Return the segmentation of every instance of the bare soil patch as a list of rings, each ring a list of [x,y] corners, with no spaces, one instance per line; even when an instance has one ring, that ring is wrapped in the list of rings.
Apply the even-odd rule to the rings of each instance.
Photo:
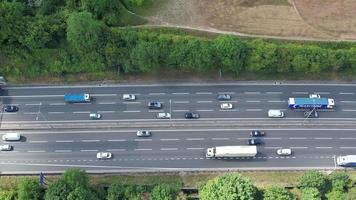
[[[150,20],[151,24],[189,27],[210,30],[217,30],[264,36],[304,38],[309,39],[356,39],[356,5],[353,0],[260,0],[167,0],[159,6],[156,11],[146,15]]]

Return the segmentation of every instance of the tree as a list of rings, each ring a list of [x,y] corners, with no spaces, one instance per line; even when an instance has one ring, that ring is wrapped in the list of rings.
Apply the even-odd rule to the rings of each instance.
[[[71,190],[68,184],[62,179],[59,179],[51,183],[50,184],[46,191],[45,198],[45,200],[67,200],[67,197]]]
[[[335,171],[337,172],[333,172],[329,177],[330,180],[332,184],[332,190],[337,190],[342,192],[346,190],[349,181],[349,177],[346,172],[341,172]]]
[[[107,200],[119,200],[124,199],[124,197],[123,186],[121,184],[117,183],[112,183],[108,189]]]
[[[129,70],[126,71],[132,71],[147,72],[156,71],[159,67],[159,50],[156,44],[152,42],[140,41],[137,46],[133,49],[130,56],[131,60],[131,65]]]
[[[248,179],[243,178],[240,174],[229,174],[227,175],[221,176],[207,182],[202,188],[199,193],[201,200],[213,200],[211,199],[218,200],[254,200],[257,194],[257,190]]]
[[[257,39],[259,40],[253,40],[250,44],[252,48],[249,54],[248,60],[246,66],[248,71],[255,72],[270,73],[274,73],[277,71],[278,57],[277,52],[278,54],[278,47],[276,44],[272,43],[264,42],[263,40]]]
[[[84,170],[77,169],[73,168],[74,169],[69,169],[65,171],[61,178],[69,187],[72,191],[73,190],[78,187],[87,188],[89,187],[89,177]]]
[[[159,184],[154,187],[151,193],[151,200],[173,200],[174,194],[173,190],[172,189],[169,185],[163,184]]]
[[[304,188],[308,188],[310,187],[318,189],[321,193],[325,192],[325,188],[326,186],[327,180],[326,176],[322,173],[315,170],[311,170],[303,174],[299,181],[299,188],[304,189]]]
[[[42,199],[43,197],[43,189],[40,185],[38,180],[33,179],[29,178],[22,179],[18,186],[18,199],[21,200],[35,200]]]
[[[244,69],[247,56],[247,47],[245,43],[235,36],[231,35],[222,35],[217,38],[213,41],[213,45],[217,59],[219,64],[224,69],[222,70],[231,71],[237,73],[243,70]]]
[[[271,188],[267,188],[264,193],[264,200],[294,200],[295,198],[292,193],[285,189],[280,187],[269,187]]]
[[[349,189],[347,196],[347,200],[355,200],[356,198],[356,187],[351,187],[353,188]]]
[[[347,193],[344,192],[339,190],[332,190],[330,193],[326,194],[327,199],[330,200],[344,200],[344,199],[346,200],[347,198]]]
[[[93,192],[86,188],[79,186],[80,187],[76,187],[72,192],[70,192],[67,198],[67,200],[98,200],[98,198],[93,193]]]
[[[321,200],[321,195],[317,188],[311,187],[307,188],[302,189],[301,198],[301,200]]]

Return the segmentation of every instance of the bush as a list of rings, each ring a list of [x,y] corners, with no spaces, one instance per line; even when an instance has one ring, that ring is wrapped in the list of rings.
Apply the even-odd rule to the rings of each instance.
[[[301,194],[301,200],[321,200],[321,195],[318,189],[313,187],[308,187],[310,188],[306,188],[302,189]]]
[[[291,200],[295,199],[295,198],[292,193],[285,189],[280,187],[269,187],[271,188],[267,188],[264,193],[264,200]]]
[[[303,175],[302,176],[299,181],[299,188],[303,189],[302,190],[306,188],[314,188],[318,189],[321,193],[325,192],[325,191],[327,180],[326,176],[323,173],[313,170],[307,172]]]

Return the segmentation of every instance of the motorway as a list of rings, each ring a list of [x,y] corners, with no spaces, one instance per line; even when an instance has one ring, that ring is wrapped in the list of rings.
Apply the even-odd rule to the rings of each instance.
[[[12,131],[10,125],[27,123],[31,126],[43,122],[51,124],[60,123],[62,127],[51,128],[47,127],[42,130],[17,130],[24,136],[20,142],[13,142],[14,152],[0,152],[0,172],[5,173],[13,173],[47,171],[61,171],[69,167],[79,167],[89,170],[103,171],[162,170],[223,169],[276,169],[335,168],[334,156],[350,154],[356,154],[356,126],[356,96],[355,84],[336,85],[316,84],[312,85],[298,84],[249,84],[220,84],[180,85],[126,85],[116,86],[10,87],[4,88],[1,98],[3,105],[19,105],[20,111],[16,113],[2,113],[1,133]],[[224,145],[243,145],[249,136],[248,132],[256,127],[218,127],[219,121],[261,121],[277,124],[282,121],[299,122],[305,121],[302,112],[286,109],[288,97],[305,97],[315,92],[325,97],[334,98],[336,102],[336,109],[320,112],[320,119],[307,119],[316,122],[324,120],[335,121],[341,124],[348,121],[349,128],[329,127],[308,127],[301,125],[287,128],[279,127],[259,128],[267,131],[264,143],[258,148],[259,154],[254,159],[205,159],[204,150],[208,147]],[[160,122],[164,124],[187,123],[192,120],[185,120],[183,116],[186,111],[195,111],[201,114],[201,119],[193,120],[198,124],[204,120],[216,120],[209,126],[179,127],[150,127],[154,134],[148,138],[139,138],[134,134],[137,130],[146,128],[148,123]],[[64,104],[63,94],[68,92],[89,93],[96,99],[91,104]],[[109,121],[137,123],[135,127],[106,127],[86,129],[88,122],[100,124]],[[216,95],[223,93],[230,94],[235,108],[229,111],[220,110]],[[267,109],[283,109],[286,113],[287,119],[267,119]],[[147,102],[151,100],[158,100],[164,103],[164,110],[147,110]],[[94,157],[98,151],[110,151],[115,155],[112,160],[98,160]],[[282,157],[275,155],[276,148],[289,147],[295,152],[292,156]],[[171,109],[173,120],[161,120],[155,119],[156,112],[170,112]],[[124,93],[136,94],[138,98],[136,102],[124,102],[121,98]],[[103,114],[103,120],[88,121],[89,112],[97,112]],[[66,129],[66,123],[77,123],[82,125],[82,129]]]

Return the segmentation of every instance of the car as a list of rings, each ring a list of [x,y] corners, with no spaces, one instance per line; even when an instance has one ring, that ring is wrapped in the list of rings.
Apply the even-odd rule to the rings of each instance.
[[[200,118],[200,115],[197,113],[192,112],[188,112],[186,113],[185,114],[185,118],[188,119],[196,119]]]
[[[309,98],[321,98],[320,94],[315,93],[313,94],[309,94]]]
[[[170,119],[171,118],[171,114],[169,113],[158,113],[157,116],[158,119]]]
[[[292,154],[292,150],[288,148],[284,148],[286,149],[279,149],[276,151],[277,155],[285,156],[290,155]]]
[[[231,96],[227,94],[220,94],[217,96],[217,100],[222,101],[227,100],[231,100]]]
[[[136,99],[136,95],[132,94],[123,94],[123,100],[128,101],[135,101]]]
[[[90,113],[89,116],[90,119],[96,120],[97,119],[101,119],[102,115],[98,113]]]
[[[6,105],[8,106],[4,106],[4,111],[7,112],[16,112],[20,109],[16,106],[10,105]]]
[[[151,132],[147,130],[141,130],[137,131],[137,136],[140,137],[147,137],[151,136]]]
[[[318,118],[319,116],[318,112],[315,110],[311,110],[309,111],[305,111],[304,113],[304,117],[307,118]]]
[[[11,151],[13,148],[11,145],[0,145],[0,151]]]
[[[221,109],[226,110],[234,108],[233,107],[232,103],[221,103],[220,106]]]
[[[248,145],[258,145],[262,144],[262,140],[258,138],[250,138],[252,139],[248,139],[247,142]]]
[[[254,130],[250,132],[250,136],[255,137],[265,136],[265,132],[263,131]]]
[[[151,109],[161,109],[162,108],[162,104],[160,102],[156,101],[150,101],[148,104],[148,108]]]
[[[111,159],[112,157],[112,153],[108,152],[98,152],[96,156],[98,160],[99,159]]]

